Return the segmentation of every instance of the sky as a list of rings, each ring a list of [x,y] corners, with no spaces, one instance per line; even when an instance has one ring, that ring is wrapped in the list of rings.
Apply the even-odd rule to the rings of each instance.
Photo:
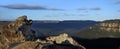
[[[0,20],[14,20],[18,17],[24,15],[28,16],[29,19],[38,20],[89,20],[100,21],[112,19],[120,19],[120,0],[0,0],[1,4],[0,2]]]

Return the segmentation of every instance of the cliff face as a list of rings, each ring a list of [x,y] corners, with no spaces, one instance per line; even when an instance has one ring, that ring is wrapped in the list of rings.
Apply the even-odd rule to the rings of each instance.
[[[120,20],[107,20],[105,21],[104,21],[100,23],[95,26],[90,27],[89,29],[91,30],[104,32],[114,32],[112,33],[116,32],[120,32]]]
[[[99,24],[98,26],[99,26],[101,30],[105,30],[109,32],[120,32],[120,20],[108,20],[110,21],[105,21]]]

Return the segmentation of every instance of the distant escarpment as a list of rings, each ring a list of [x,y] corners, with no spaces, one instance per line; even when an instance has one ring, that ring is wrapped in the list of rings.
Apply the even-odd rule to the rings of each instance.
[[[104,21],[98,25],[102,31],[103,30],[110,32],[120,32],[120,20],[106,20],[108,21]]]
[[[47,37],[43,40],[39,39],[41,38],[37,39],[36,38],[36,34],[37,34],[34,30],[33,31],[31,27],[32,23],[32,20],[28,20],[27,17],[28,16],[23,16],[19,17],[15,20],[17,21],[13,21],[9,22],[5,21],[0,22],[0,49],[59,49],[57,48],[64,49],[87,49],[75,41],[72,37],[68,36],[68,34],[64,33],[57,36],[51,36]]]
[[[119,38],[120,36],[120,20],[118,19],[114,19],[116,20],[107,20],[100,23],[94,26],[92,26],[86,29],[82,30],[78,33],[74,34],[78,37],[85,38],[105,38],[103,37],[107,38],[105,37],[112,38]]]

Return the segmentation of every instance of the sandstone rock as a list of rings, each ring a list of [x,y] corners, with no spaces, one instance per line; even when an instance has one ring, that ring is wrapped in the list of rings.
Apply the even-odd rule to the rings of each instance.
[[[9,46],[10,45],[0,43],[0,49],[7,49]]]
[[[1,28],[0,26],[0,39],[3,39],[1,40],[0,41],[0,48],[1,46],[2,44],[3,46],[1,47],[7,46],[5,45],[9,46],[9,44],[20,42],[29,41],[30,40],[34,40],[35,34],[35,33],[31,28],[32,20],[27,20],[27,16],[22,16],[18,18],[17,17],[16,21],[4,23],[3,21],[4,26],[3,24]],[[6,47],[7,48],[2,48],[4,49],[8,48]]]
[[[57,36],[51,36],[46,38],[47,41],[51,41],[56,43],[57,44],[67,44],[70,45],[68,44],[81,47],[84,49],[86,48],[84,47],[78,43],[71,37],[67,36],[69,35],[65,33],[62,34],[61,34]]]
[[[0,40],[1,38],[0,43],[0,49],[7,49],[9,47],[9,43],[8,39],[0,35]]]

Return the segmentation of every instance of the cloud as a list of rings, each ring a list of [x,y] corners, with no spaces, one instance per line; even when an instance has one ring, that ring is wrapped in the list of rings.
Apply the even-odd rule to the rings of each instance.
[[[90,14],[80,14],[77,16],[88,16]]]
[[[120,10],[117,11],[120,12]]]
[[[87,8],[78,8],[80,9],[76,9],[79,10],[87,10]]]
[[[86,11],[90,10],[97,11],[97,10],[101,10],[102,9],[98,7],[94,7],[92,8],[79,8],[76,10],[88,10]]]
[[[90,8],[90,10],[100,10],[102,9],[97,7],[95,8]]]
[[[90,14],[76,14],[64,13],[63,16],[88,16]]]
[[[119,0],[115,2],[113,3],[115,4],[120,4],[120,0]]]
[[[32,10],[61,10],[63,9],[52,8],[43,6],[33,5],[20,4],[10,4],[12,5],[8,5],[0,6],[1,7],[12,9],[19,9]]]

